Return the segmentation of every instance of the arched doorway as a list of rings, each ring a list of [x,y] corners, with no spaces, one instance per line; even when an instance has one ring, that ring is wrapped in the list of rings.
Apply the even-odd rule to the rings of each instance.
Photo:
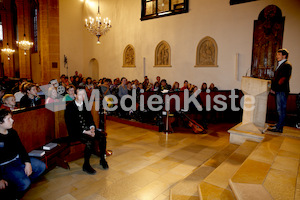
[[[87,68],[85,68],[84,75],[87,77],[92,77],[92,79],[99,80],[99,65],[98,61],[94,58],[92,58],[89,62],[89,64]]]

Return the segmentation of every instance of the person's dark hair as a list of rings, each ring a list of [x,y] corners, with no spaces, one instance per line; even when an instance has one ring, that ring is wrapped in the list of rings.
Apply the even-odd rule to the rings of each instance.
[[[167,82],[166,79],[162,79],[161,82],[165,82],[166,83]]]
[[[286,49],[280,49],[276,52],[281,53],[283,54],[281,55],[285,55],[287,60],[289,53],[290,52]]]
[[[0,109],[0,123],[1,125],[4,121],[4,118],[9,114],[11,114],[11,111],[6,109]]]
[[[86,83],[93,83],[92,82],[92,78],[91,77],[87,77],[86,79]],[[89,81],[90,79],[90,82]]]
[[[36,85],[32,83],[29,83],[25,85],[25,90],[26,92],[31,90],[32,87],[36,87]]]
[[[74,88],[74,91],[76,91],[76,87],[73,85],[70,85],[66,86],[66,90],[67,92],[70,88]]]
[[[121,83],[123,79],[127,79],[124,77],[121,78]]]
[[[85,92],[85,88],[81,86],[77,86],[79,87],[75,88],[74,92],[77,96],[77,92],[81,90],[84,90]]]
[[[201,91],[205,91],[209,88],[207,88],[207,83],[205,82],[203,82],[201,87]]]
[[[21,90],[19,90],[23,93],[27,92],[26,91],[25,88],[28,83],[26,82],[22,82],[21,86]]]
[[[184,83],[188,82],[187,83],[189,82],[186,80],[185,79]]]

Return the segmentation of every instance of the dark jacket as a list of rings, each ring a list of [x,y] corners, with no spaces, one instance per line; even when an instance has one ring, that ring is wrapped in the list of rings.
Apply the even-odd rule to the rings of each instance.
[[[281,64],[277,70],[275,72],[274,77],[272,81],[271,89],[276,92],[286,92],[287,94],[290,92],[289,81],[291,74],[292,70],[292,66],[290,62],[289,61],[285,61],[285,62]],[[284,77],[285,77],[283,84],[279,85],[279,80]]]
[[[9,129],[8,132],[8,134],[4,135],[5,134],[0,134],[0,164],[11,160],[17,156],[18,154],[23,163],[28,162],[30,162],[30,160],[26,150],[23,145],[17,133],[14,129]],[[0,178],[1,180],[1,176]]]
[[[91,112],[86,110],[85,104],[83,104],[83,108],[82,111],[80,111],[75,103],[75,100],[74,100],[67,104],[64,116],[65,116],[65,120],[69,136],[74,138],[77,139],[81,137],[83,133],[84,130],[90,130],[90,127],[93,126],[96,128]]]
[[[34,97],[34,99],[30,99],[27,94],[23,96],[20,101],[20,107],[33,107],[41,104],[41,98],[39,97]]]

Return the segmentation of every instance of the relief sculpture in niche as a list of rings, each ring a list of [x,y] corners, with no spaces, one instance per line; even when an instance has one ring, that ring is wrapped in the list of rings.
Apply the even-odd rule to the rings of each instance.
[[[169,44],[166,41],[162,41],[157,45],[155,53],[155,66],[160,66],[169,67],[171,66],[170,61],[170,48]]]
[[[134,49],[132,45],[127,45],[124,51],[123,56],[123,67],[135,67],[135,54]]]
[[[217,46],[215,40],[212,38],[207,36],[200,41],[197,47],[196,63],[195,67],[217,67]]]

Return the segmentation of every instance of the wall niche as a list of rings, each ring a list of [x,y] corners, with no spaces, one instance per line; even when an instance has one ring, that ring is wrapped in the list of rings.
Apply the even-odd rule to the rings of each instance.
[[[217,62],[217,60],[218,50],[216,41],[212,38],[208,36],[206,36],[198,43],[196,55],[196,63],[195,67],[218,67]]]
[[[123,67],[136,67],[135,62],[135,52],[134,47],[130,44],[126,46],[123,53]]]
[[[155,52],[155,66],[153,67],[171,67],[171,53],[170,46],[167,42],[163,40],[157,46]]]

